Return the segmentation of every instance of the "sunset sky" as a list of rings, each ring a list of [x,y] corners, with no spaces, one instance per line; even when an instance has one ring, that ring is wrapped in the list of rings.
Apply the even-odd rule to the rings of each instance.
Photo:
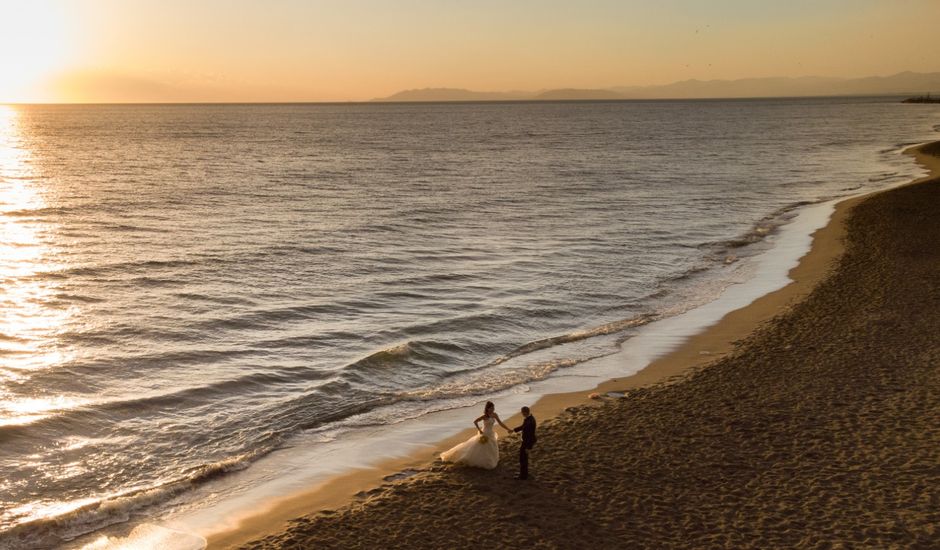
[[[364,100],[411,88],[450,87],[489,91],[530,90],[564,87],[590,88],[667,83],[687,79],[730,79],[765,76],[883,76],[902,71],[938,71],[936,26],[940,21],[940,0],[596,0],[592,1],[324,0],[0,0],[0,102],[251,101],[326,101]]]

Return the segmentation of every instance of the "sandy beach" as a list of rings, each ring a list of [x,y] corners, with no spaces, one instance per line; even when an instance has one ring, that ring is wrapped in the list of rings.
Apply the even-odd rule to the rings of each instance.
[[[935,328],[940,325],[940,224],[940,170],[940,143],[920,148],[918,159],[933,175],[905,186],[841,203],[828,226],[816,233],[812,250],[791,273],[794,283],[735,312],[633,378],[610,381],[598,389],[605,397],[590,402],[584,392],[547,398],[532,407],[540,421],[539,442],[532,455],[533,480],[515,481],[517,436],[501,440],[502,463],[492,472],[427,463],[406,477],[371,488],[337,509],[337,496],[377,476],[332,485],[332,500],[321,490],[267,518],[258,518],[238,532],[210,538],[210,547],[279,548],[363,548],[530,547],[539,548],[640,547],[645,548],[928,547],[940,540],[940,370],[940,339]],[[282,524],[285,509],[298,518]],[[245,544],[247,537],[267,531],[267,535]]]

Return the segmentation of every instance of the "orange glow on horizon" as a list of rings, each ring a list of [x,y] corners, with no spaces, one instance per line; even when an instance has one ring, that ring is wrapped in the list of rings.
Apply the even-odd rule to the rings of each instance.
[[[874,0],[797,0],[785,3],[744,0],[649,0],[590,0],[580,3],[548,3],[481,1],[472,4],[415,0],[388,2],[381,0],[330,1],[172,0],[0,0],[0,102],[358,101],[387,96],[406,89],[445,88],[497,91],[660,85],[690,79],[700,80],[812,76],[864,77],[909,71],[940,72],[933,50],[934,25],[940,17],[940,2],[925,0],[896,3]]]

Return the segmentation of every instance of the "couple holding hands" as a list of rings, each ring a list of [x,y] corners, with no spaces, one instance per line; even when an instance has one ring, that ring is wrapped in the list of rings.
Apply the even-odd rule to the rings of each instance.
[[[524,480],[528,478],[528,454],[536,442],[536,421],[528,407],[522,407],[523,424],[515,429],[511,429],[502,422],[495,411],[495,405],[488,401],[485,406],[483,414],[474,421],[478,434],[446,451],[441,454],[441,459],[446,462],[451,462],[479,468],[492,469],[496,467],[499,461],[499,453],[495,428],[497,423],[509,433],[516,432],[522,432],[522,439],[519,451],[519,461],[520,467],[519,474],[516,479]],[[482,420],[483,425],[482,430],[479,424]]]

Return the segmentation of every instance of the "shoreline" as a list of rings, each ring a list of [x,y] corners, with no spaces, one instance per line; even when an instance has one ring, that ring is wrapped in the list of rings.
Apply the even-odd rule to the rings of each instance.
[[[679,348],[654,361],[636,374],[604,382],[592,390],[546,395],[531,406],[542,422],[557,421],[571,406],[586,410],[603,405],[611,399],[592,400],[587,397],[592,393],[627,392],[686,380],[706,366],[734,354],[739,341],[755,333],[772,319],[788,311],[807,297],[832,271],[837,261],[843,254],[847,219],[856,205],[874,196],[929,180],[940,174],[940,159],[918,152],[928,144],[905,150],[930,171],[930,175],[902,185],[839,201],[827,224],[812,234],[812,246],[789,273],[792,282],[782,288],[764,295],[745,307],[730,312],[719,321],[686,340]],[[295,518],[345,506],[361,507],[373,497],[419,481],[446,468],[431,464],[437,452],[469,436],[472,430],[465,430],[434,444],[434,454],[423,450],[407,457],[385,461],[374,467],[334,477],[315,487],[273,502],[265,509],[232,525],[230,529],[208,535],[208,548],[235,547],[266,535],[285,536]],[[518,422],[518,414],[505,420],[510,426]],[[513,462],[508,457],[503,462]]]

